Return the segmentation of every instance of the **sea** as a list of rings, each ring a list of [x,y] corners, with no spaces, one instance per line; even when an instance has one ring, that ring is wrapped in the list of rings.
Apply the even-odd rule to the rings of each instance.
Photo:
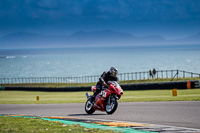
[[[137,46],[115,47],[85,47],[63,48],[44,48],[22,49],[0,49],[0,78],[13,78],[36,77],[71,77],[86,76],[101,75],[103,71],[108,71],[111,67],[115,67],[119,69],[119,73],[142,72],[147,71],[154,68],[157,70],[182,70],[196,73],[200,73],[200,45],[172,45],[168,46]]]

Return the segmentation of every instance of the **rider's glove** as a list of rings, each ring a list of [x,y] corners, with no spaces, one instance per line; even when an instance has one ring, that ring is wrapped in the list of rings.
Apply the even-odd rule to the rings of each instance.
[[[102,84],[103,86],[108,87],[108,86],[104,81]]]

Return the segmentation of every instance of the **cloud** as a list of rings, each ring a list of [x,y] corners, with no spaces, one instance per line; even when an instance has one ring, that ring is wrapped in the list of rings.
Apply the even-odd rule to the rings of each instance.
[[[25,18],[37,16],[43,18],[46,14],[46,18],[55,17],[55,14],[58,14],[58,18],[66,18],[68,19],[83,16],[79,19],[83,19],[92,18],[97,19],[102,18],[98,16],[106,16],[112,19],[119,18],[130,18],[138,20],[145,19],[157,18],[164,19],[186,19],[189,17],[195,18],[199,18],[200,8],[200,1],[192,0],[191,1],[185,0],[161,0],[157,1],[153,0],[145,1],[147,0],[108,0],[110,1],[104,0],[63,0],[50,1],[48,0],[28,0],[30,1],[22,0],[17,0],[19,1],[13,0],[8,1],[6,0],[1,0],[0,3],[1,18],[6,16],[10,16],[7,18],[18,17],[25,17]]]
[[[187,27],[191,25],[198,27],[200,24],[200,0],[134,0],[0,0],[0,28],[8,29],[11,28],[31,29],[48,27],[46,28],[57,27],[76,28],[84,27],[86,29],[90,27],[102,28],[117,27],[125,28],[129,27],[138,28],[138,27],[143,28],[148,25],[149,27],[153,27],[153,25],[160,25],[164,26],[181,24]]]

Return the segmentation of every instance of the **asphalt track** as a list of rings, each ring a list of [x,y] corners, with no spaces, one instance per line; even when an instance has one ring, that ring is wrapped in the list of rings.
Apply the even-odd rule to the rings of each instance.
[[[0,104],[0,114],[17,115],[21,115],[44,116],[57,116],[68,117],[96,119],[107,120],[122,121],[142,123],[155,124],[173,126],[191,128],[200,129],[200,101],[174,101],[172,102],[135,102],[119,103],[118,109],[115,113],[111,115],[107,115],[106,112],[97,111],[91,115],[86,114],[84,108],[84,103],[59,104]]]

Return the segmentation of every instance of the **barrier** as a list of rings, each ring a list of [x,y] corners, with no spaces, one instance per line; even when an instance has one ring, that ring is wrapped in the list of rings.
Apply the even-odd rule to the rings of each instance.
[[[173,82],[167,82],[151,83],[147,83],[129,84],[121,84],[122,89],[125,90],[157,90],[168,89],[170,90],[174,88],[183,89],[187,89],[187,81],[175,81]],[[86,86],[88,87],[59,87],[55,88],[45,87],[5,87],[5,90],[8,91],[12,90],[29,91],[48,91],[61,92],[65,92],[70,91],[68,92],[79,91],[91,91],[91,86]],[[193,88],[195,87],[195,83],[199,81],[191,81],[191,88]]]
[[[0,86],[0,91],[5,89],[4,88],[3,86]]]

